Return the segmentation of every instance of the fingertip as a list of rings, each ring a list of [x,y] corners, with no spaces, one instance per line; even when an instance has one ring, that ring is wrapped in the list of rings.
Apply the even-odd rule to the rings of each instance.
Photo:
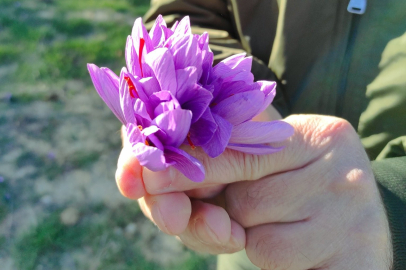
[[[142,179],[142,167],[139,163],[137,159],[130,153],[128,153],[128,149],[123,148],[119,158],[118,165],[115,177],[118,188],[122,195],[130,199],[138,199],[144,196],[146,193]]]
[[[244,228],[234,220],[231,220],[231,231],[230,244],[236,249],[232,251],[235,252],[236,252],[241,250],[245,248],[246,240],[246,236]]]
[[[150,209],[152,218],[158,227],[164,232],[170,235],[178,235],[185,231],[187,227],[191,215],[192,209],[191,203],[189,197],[182,192],[176,193],[171,193],[159,195],[149,195],[145,196],[146,203]]]
[[[193,211],[193,219],[196,221],[203,221],[204,223],[201,227],[199,223],[197,224],[199,228],[195,228],[197,234],[200,239],[204,242],[208,241],[222,245],[223,245],[229,242],[231,234],[231,221],[226,211],[221,207],[199,201],[195,201],[192,203]],[[202,234],[198,233],[201,232]],[[207,228],[204,227],[207,226]]]

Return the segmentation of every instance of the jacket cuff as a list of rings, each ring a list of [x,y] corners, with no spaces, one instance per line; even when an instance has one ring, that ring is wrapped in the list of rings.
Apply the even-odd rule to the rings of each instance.
[[[390,158],[372,162],[372,168],[380,190],[384,205],[386,209],[391,233],[393,249],[393,270],[402,270],[406,269],[406,157],[398,157],[396,158]]]

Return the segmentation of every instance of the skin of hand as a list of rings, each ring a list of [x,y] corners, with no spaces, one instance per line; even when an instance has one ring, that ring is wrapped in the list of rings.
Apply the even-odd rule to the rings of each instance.
[[[159,172],[153,172],[141,166],[125,144],[119,159],[116,179],[119,189],[124,196],[138,200],[142,210],[164,233],[177,236],[186,246],[198,251],[215,254],[232,253],[245,248],[249,259],[261,269],[279,269],[290,270],[321,269],[338,270],[347,269],[390,270],[392,255],[388,222],[367,156],[355,131],[347,121],[333,117],[313,115],[293,115],[283,120],[295,127],[295,134],[281,145],[286,147],[280,152],[269,155],[259,156],[228,150],[215,159],[208,158],[201,150],[184,149],[204,163],[207,178],[201,183],[194,183],[172,168]]]

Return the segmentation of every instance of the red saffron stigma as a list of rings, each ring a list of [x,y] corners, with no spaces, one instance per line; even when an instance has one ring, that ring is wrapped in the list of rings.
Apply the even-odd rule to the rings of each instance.
[[[195,150],[196,148],[196,147],[193,143],[190,138],[190,131],[187,136],[187,138],[188,142],[191,147],[192,150]]]
[[[133,98],[139,98],[138,92],[137,91],[133,83],[129,77],[127,76],[125,76],[124,79],[127,83],[129,87],[130,96]]]
[[[147,140],[145,140],[145,144],[146,146],[150,146],[150,145]]]
[[[144,130],[142,129],[144,128],[140,125],[137,126],[140,131]]]
[[[141,77],[144,77],[142,67],[142,59],[143,49],[145,44],[145,40],[142,38],[140,38],[139,53],[139,63],[141,71]]]

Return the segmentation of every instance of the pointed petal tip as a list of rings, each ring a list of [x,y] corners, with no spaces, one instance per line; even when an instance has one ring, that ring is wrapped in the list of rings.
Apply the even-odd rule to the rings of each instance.
[[[87,63],[87,68],[89,72],[89,73],[93,73],[94,72],[98,69],[100,69],[98,66],[92,63]]]
[[[190,178],[189,179],[194,182],[199,183],[203,182],[205,178],[205,175],[203,174],[197,174],[199,175],[194,175]]]
[[[165,147],[165,155],[167,162],[172,162],[174,167],[192,181],[195,182],[200,182],[204,181],[205,177],[205,171],[204,167],[201,162],[181,149],[170,147]]]

